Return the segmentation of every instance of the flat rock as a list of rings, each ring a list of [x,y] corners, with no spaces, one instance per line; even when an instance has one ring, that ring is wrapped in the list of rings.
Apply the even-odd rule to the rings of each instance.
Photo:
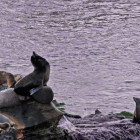
[[[81,119],[75,119],[69,118],[69,122],[70,120],[76,128],[75,131],[74,131],[69,134],[69,138],[70,136],[72,140],[139,140],[140,138],[140,125],[132,122],[132,119],[124,119],[124,117],[119,117],[115,114],[112,114],[104,115],[100,113],[101,114],[95,114],[87,116]]]

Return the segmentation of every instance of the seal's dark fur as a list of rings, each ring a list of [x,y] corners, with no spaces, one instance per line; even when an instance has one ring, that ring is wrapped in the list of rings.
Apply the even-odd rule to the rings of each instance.
[[[50,65],[48,61],[44,58],[40,56],[34,52],[33,51],[33,55],[31,57],[31,62],[34,67],[34,71],[21,79],[21,80],[16,83],[15,86],[14,90],[18,95],[25,96],[29,96],[30,94],[29,90],[30,91],[33,88],[35,88],[41,85],[46,85],[47,81],[48,83],[50,72]]]

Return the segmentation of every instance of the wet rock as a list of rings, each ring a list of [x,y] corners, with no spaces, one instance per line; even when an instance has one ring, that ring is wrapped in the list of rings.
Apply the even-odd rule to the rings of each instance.
[[[3,90],[7,89],[8,87],[7,83],[0,85],[0,91]]]
[[[2,107],[1,112],[11,119],[16,125],[16,129],[18,130],[18,137],[23,139],[24,140],[33,140],[31,139],[38,140],[92,140],[128,140],[128,139],[132,140],[136,139],[137,140],[140,138],[140,125],[132,122],[132,119],[126,119],[123,117],[115,115],[117,114],[112,114],[104,115],[101,113],[96,112],[96,114],[92,114],[83,118],[75,119],[77,118],[68,118],[64,116],[63,115],[63,114],[56,110],[52,104],[48,105],[38,103],[34,101],[26,101],[28,102],[24,102],[20,105],[9,108],[3,108]],[[6,134],[2,135],[0,136],[6,136]],[[9,133],[9,134],[13,134],[14,133]],[[12,135],[13,137],[16,135]],[[8,132],[7,135],[8,136]]]
[[[32,100],[27,100],[29,101],[24,101],[19,104],[14,106],[6,107],[0,109],[0,113],[6,116],[10,119],[15,123],[15,130],[11,128],[0,135],[0,140],[7,140],[9,137],[11,140],[14,139],[10,136],[13,136],[15,140],[16,136],[12,134],[14,133],[15,135],[17,131],[18,136],[16,137],[21,138],[24,140],[28,140],[32,139],[39,140],[53,140],[53,139],[57,140],[62,139],[66,139],[66,134],[65,130],[62,129],[57,127],[59,120],[62,118],[63,114],[56,108],[55,108],[54,104],[41,104],[37,102]],[[1,85],[0,86],[0,90],[7,89],[7,84],[3,84]]]
[[[17,140],[17,135],[16,131],[12,126],[11,128],[5,131],[2,131],[0,135],[0,140]]]
[[[129,140],[136,140],[140,139],[140,125],[132,122],[132,119],[125,119],[121,117],[119,117],[115,114],[112,114],[104,115],[100,113],[101,114],[95,114],[87,116],[81,119],[77,119],[69,118],[69,120],[76,128],[76,130],[70,133],[69,136],[74,140],[80,140],[78,139],[85,140]]]
[[[43,104],[38,103],[34,101],[27,101],[20,104],[21,105],[5,108],[1,108],[0,113],[3,114],[12,120],[15,124],[17,130],[22,130],[23,138],[26,139],[28,138],[29,139],[31,138],[32,139],[35,135],[36,137],[40,135],[40,137],[42,136],[37,132],[40,132],[42,129],[43,127],[43,131],[47,132],[47,133],[52,131],[56,129],[57,125],[63,114],[55,110],[55,109],[50,103],[49,105]],[[46,134],[41,135],[43,136]]]
[[[75,131],[76,129],[76,127],[68,120],[66,116],[63,116],[59,122],[58,127],[58,128],[65,129],[63,130],[68,132],[66,133],[70,133]]]
[[[16,131],[14,127],[14,122],[12,122],[9,118],[4,115],[0,114],[0,140],[17,140],[17,135]]]
[[[18,138],[22,138],[22,140],[139,140],[140,138],[140,125],[132,122],[132,119],[125,119],[124,117],[113,114],[104,115],[98,110],[95,111],[95,114],[92,114],[83,118],[75,119],[77,118],[68,118],[62,115],[64,114],[60,112],[51,104],[47,105],[45,104],[41,104],[34,101],[25,101],[27,102],[23,102],[17,106],[7,107],[9,108],[1,108],[0,113],[5,115],[15,123],[15,130],[12,126],[9,130],[2,132],[0,136],[0,140],[16,140],[18,136]],[[1,85],[0,89],[7,88],[7,84],[3,85],[5,84]]]

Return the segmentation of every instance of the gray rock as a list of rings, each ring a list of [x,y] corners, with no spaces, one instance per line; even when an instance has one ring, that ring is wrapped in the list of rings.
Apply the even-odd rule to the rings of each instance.
[[[23,101],[19,104],[14,106],[3,107],[0,109],[0,113],[4,114],[15,123],[15,126],[16,130],[15,132],[15,129],[11,128],[0,135],[0,140],[10,140],[8,139],[14,140],[17,138],[21,138],[27,140],[33,139],[36,140],[51,140],[56,139],[54,140],[64,139],[62,140],[67,139],[65,136],[65,131],[62,129],[57,127],[59,121],[63,115],[57,108],[55,108],[54,104],[41,104],[35,101],[27,100],[29,101]],[[0,90],[6,89],[9,90],[11,89],[7,89],[7,84],[3,84],[1,85],[0,86]],[[16,133],[17,131],[17,136],[16,138]]]
[[[0,91],[0,108],[6,107],[10,107],[20,104],[20,96],[19,96],[14,92],[14,88],[10,88]]]
[[[57,126],[59,121],[61,118],[63,114],[57,111],[56,110],[51,104],[47,105],[38,103],[34,101],[27,101],[20,104],[21,105],[5,108],[1,108],[1,110],[0,112],[4,114],[10,118],[15,124],[16,129],[18,130],[22,130],[23,134],[23,137],[26,139],[31,137],[31,140],[33,135],[32,132],[33,132],[35,136],[37,135],[38,137],[38,131],[40,131],[43,126],[43,128],[44,131],[49,131],[49,133],[51,129],[55,130]],[[36,130],[36,134],[35,131],[32,130]]]
[[[73,138],[71,139],[74,140],[139,140],[140,138],[140,125],[132,122],[132,119],[125,119],[114,114],[112,114],[104,115],[100,113],[101,114],[95,114],[87,116],[81,119],[75,119],[69,118],[70,121],[75,125],[76,129],[76,130],[69,134],[69,137]]]
[[[15,129],[14,128],[10,128],[10,129],[3,132],[0,136],[0,140],[17,140],[17,134]]]

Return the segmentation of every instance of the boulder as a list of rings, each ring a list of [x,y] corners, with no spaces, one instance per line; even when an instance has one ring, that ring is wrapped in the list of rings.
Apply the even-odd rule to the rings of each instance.
[[[42,104],[32,100],[27,100],[29,101],[22,101],[20,104],[7,107],[2,107],[0,110],[0,114],[1,114],[9,118],[15,125],[8,130],[7,130],[0,134],[0,140],[10,140],[8,139],[14,140],[22,138],[24,140],[24,139],[27,140],[33,139],[38,140],[36,139],[47,140],[51,140],[56,139],[54,140],[64,139],[65,135],[63,131],[61,128],[57,128],[58,123],[61,118],[64,115],[59,110],[55,108],[54,104]],[[6,74],[6,72],[0,72],[0,76],[0,80],[2,81],[0,87],[0,90],[4,90],[5,89],[10,90],[12,89],[7,89],[7,83],[4,83],[7,81],[3,80],[3,82],[1,79],[5,79],[1,76],[2,75]],[[15,78],[20,79],[20,77],[19,75],[15,75]]]
[[[15,124],[15,127],[18,131],[18,137],[22,137],[24,139],[33,139],[34,137],[40,139],[40,138],[43,139],[43,137],[47,137],[44,135],[47,134],[47,135],[53,132],[55,137],[57,135],[56,131],[56,127],[57,127],[59,121],[63,115],[63,114],[55,109],[52,105],[53,104],[41,104],[35,101],[25,101],[27,102],[23,102],[20,105],[6,108],[2,108],[0,109],[0,113],[6,116],[12,120]],[[41,134],[41,129],[43,132],[42,136]],[[55,131],[52,131],[53,130]]]

